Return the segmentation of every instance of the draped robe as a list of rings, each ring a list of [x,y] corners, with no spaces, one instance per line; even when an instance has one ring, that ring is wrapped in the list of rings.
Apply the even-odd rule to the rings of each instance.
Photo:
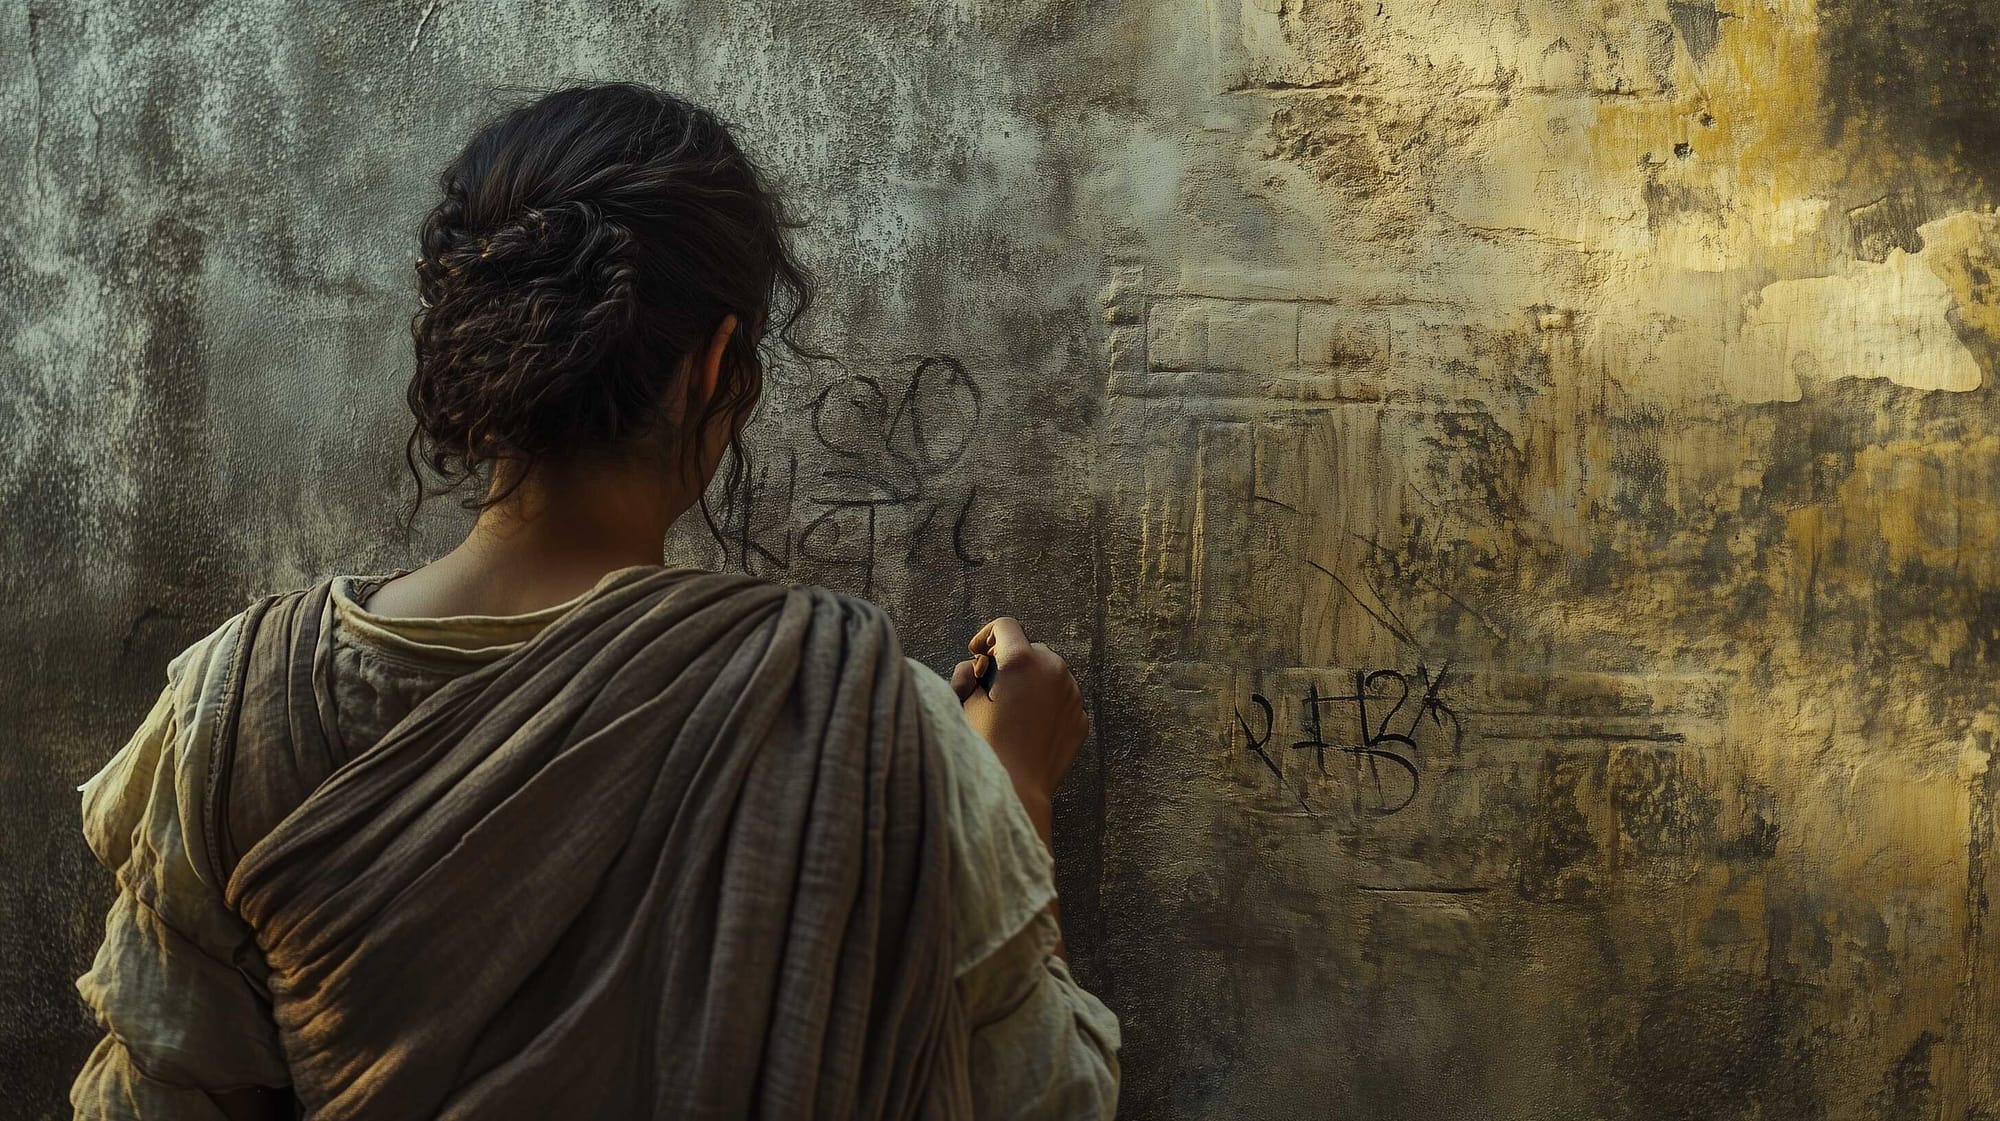
[[[312,1121],[397,1118],[689,1117],[970,1117],[962,1013],[954,990],[949,923],[951,872],[940,763],[892,628],[876,607],[826,591],[708,573],[637,568],[616,577],[517,650],[442,686],[375,744],[342,744],[316,684],[329,616],[327,584],[261,601],[246,614],[203,800],[209,863],[226,878],[225,899],[255,930],[295,1091]]]

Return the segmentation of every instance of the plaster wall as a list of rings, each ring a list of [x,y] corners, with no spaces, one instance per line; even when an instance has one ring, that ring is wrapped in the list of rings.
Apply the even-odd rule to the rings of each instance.
[[[896,614],[910,651],[941,666],[984,617],[1013,612],[1077,664],[1097,730],[1058,811],[1064,914],[1078,969],[1125,1021],[1125,1116],[1169,1118],[2000,1118],[2000,774],[1992,661],[2000,652],[2000,429],[1990,397],[2000,333],[2000,3],[1755,0],[1159,0],[1155,4],[489,3],[13,3],[0,37],[0,373],[0,799],[0,1115],[53,1118],[91,1036],[68,986],[96,943],[108,887],[77,839],[73,787],[120,745],[156,693],[166,658],[261,591],[417,562],[451,544],[463,520],[440,503],[404,534],[397,520],[413,233],[438,167],[495,103],[486,91],[608,76],[656,82],[717,106],[789,187],[826,294],[813,334],[838,360],[775,369],[753,442],[755,485],[717,542],[690,526],[669,554],[868,593]]]

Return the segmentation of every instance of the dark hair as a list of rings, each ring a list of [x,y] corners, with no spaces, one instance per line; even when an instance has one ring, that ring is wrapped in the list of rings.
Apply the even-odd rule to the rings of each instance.
[[[662,406],[682,358],[706,346],[725,314],[738,315],[714,396],[702,416],[669,437],[699,434],[718,416],[732,419],[727,494],[734,494],[745,473],[745,456],[735,430],[760,397],[766,328],[796,354],[813,355],[792,334],[812,299],[813,281],[788,246],[789,223],[772,188],[711,112],[651,87],[619,83],[561,89],[508,112],[482,128],[441,175],[443,197],[423,223],[417,267],[420,309],[412,321],[416,367],[406,395],[416,421],[405,455],[418,489],[410,513],[427,497],[476,480],[490,485],[492,469],[504,458],[519,466],[502,488],[466,499],[475,510],[503,500],[541,463],[620,449],[660,431]],[[432,469],[442,485],[427,489],[419,462]],[[684,448],[692,460],[700,440],[687,438]]]

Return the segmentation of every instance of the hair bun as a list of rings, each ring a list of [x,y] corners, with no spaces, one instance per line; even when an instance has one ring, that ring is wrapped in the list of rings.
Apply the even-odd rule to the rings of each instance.
[[[476,454],[493,454],[503,445],[525,452],[546,452],[522,436],[538,429],[531,412],[549,400],[588,398],[574,392],[625,339],[634,314],[639,276],[630,231],[590,201],[570,201],[526,210],[483,231],[438,239],[438,250],[419,265],[426,281],[425,351],[446,356],[461,376],[443,384],[471,392],[461,401],[442,399],[459,395],[449,391],[425,402],[433,423]]]
[[[712,113],[655,89],[615,82],[556,91],[509,111],[480,130],[439,177],[442,196],[423,223],[417,271],[420,309],[411,321],[416,366],[406,395],[416,421],[408,449],[414,474],[419,458],[449,487],[474,478],[500,481],[488,468],[509,461],[507,487],[489,489],[481,504],[503,498],[536,464],[609,451],[678,448],[694,463],[707,426],[716,416],[742,417],[757,399],[762,370],[756,347],[779,294],[784,297],[778,336],[791,345],[790,328],[810,298],[811,279],[792,257],[776,197]],[[669,404],[684,358],[707,344],[727,314],[739,322],[714,393],[700,417],[683,417]]]
[[[513,286],[556,285],[578,296],[627,295],[638,270],[629,258],[632,236],[622,223],[607,217],[601,207],[586,201],[571,201],[544,207],[533,207],[482,232],[462,234],[437,255],[444,275],[464,283],[491,279]]]

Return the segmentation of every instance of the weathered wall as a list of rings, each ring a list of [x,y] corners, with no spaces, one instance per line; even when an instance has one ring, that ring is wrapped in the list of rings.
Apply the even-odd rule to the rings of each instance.
[[[1079,663],[1099,730],[1061,811],[1064,907],[1080,968],[1125,1019],[1128,1117],[2000,1118],[2000,780],[1991,658],[2000,653],[2000,426],[1990,394],[2000,347],[2000,1],[1164,0],[1149,6],[529,3],[15,5],[7,15],[0,318],[8,343],[0,405],[0,671],[14,688],[1,714],[1,1113],[50,1117],[88,1038],[67,987],[94,945],[105,888],[75,838],[73,793],[147,707],[166,657],[262,589],[416,560],[450,543],[456,520],[440,510],[406,540],[394,528],[411,233],[435,169],[488,105],[479,90],[607,75],[660,82],[718,105],[793,186],[829,296],[818,332],[840,365],[779,371],[756,442],[760,484],[722,551],[689,533],[672,551],[869,592],[897,613],[913,650],[939,663],[984,615],[1012,610]]]

